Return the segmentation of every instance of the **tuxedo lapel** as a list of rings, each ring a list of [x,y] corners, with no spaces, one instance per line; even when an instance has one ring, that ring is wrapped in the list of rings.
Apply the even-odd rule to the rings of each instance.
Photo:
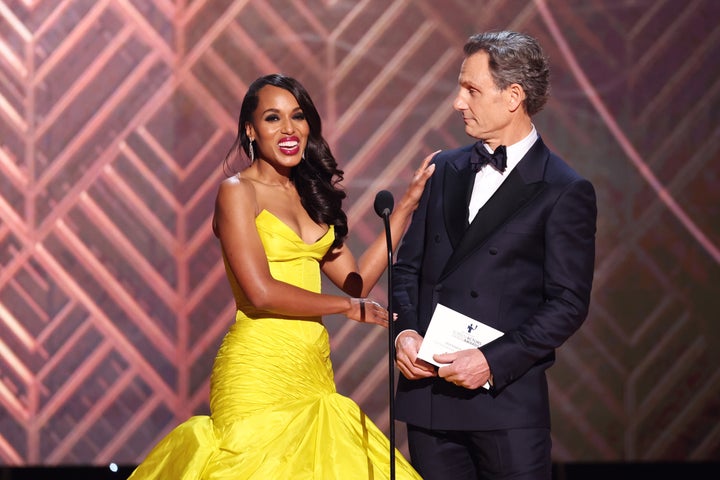
[[[470,168],[469,151],[466,155],[457,159],[456,161],[448,163],[445,169],[443,191],[443,211],[445,222],[446,231],[447,231],[453,248],[457,247],[466,232],[468,225],[468,197],[474,176]]]
[[[541,180],[547,159],[547,150],[540,139],[532,148],[488,201],[479,211],[455,248],[445,267],[441,277],[444,277],[451,272],[470,254],[481,246],[487,238],[512,217],[514,213],[522,208],[545,187],[545,183]],[[464,214],[468,215],[466,206]]]

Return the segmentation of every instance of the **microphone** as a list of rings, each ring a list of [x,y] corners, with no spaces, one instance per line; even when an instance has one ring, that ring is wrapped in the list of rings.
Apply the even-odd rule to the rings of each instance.
[[[392,193],[386,190],[382,190],[377,193],[374,203],[374,209],[377,215],[381,217],[387,216],[392,212],[394,205],[394,199]]]
[[[392,243],[389,216],[393,209],[394,205],[394,199],[392,194],[386,190],[382,190],[377,193],[374,203],[374,209],[377,215],[383,218],[386,236],[388,261],[387,272],[388,298],[388,313],[389,317],[388,330],[388,355],[389,363],[388,367],[389,389],[389,445],[390,467],[390,480],[395,480],[395,442],[394,383],[394,363],[395,355],[394,338],[395,336],[393,323],[394,317],[392,306],[392,270],[393,258]]]

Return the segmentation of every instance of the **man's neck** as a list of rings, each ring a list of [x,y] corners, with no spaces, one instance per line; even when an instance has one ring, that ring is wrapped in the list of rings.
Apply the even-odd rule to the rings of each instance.
[[[498,134],[495,138],[484,140],[484,142],[494,150],[501,145],[510,146],[522,140],[529,135],[533,127],[530,116],[523,116],[523,118],[511,123]]]

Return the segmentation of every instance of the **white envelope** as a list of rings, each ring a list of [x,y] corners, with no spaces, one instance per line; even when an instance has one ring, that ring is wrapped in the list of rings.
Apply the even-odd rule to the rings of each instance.
[[[480,347],[502,336],[503,332],[443,305],[439,303],[435,309],[417,357],[439,367],[444,365],[433,360],[433,354],[450,353],[467,349]]]

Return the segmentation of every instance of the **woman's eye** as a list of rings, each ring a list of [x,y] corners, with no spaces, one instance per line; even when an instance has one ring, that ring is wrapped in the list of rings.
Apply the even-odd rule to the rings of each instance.
[[[275,121],[279,120],[279,117],[280,116],[272,114],[274,115],[268,115],[265,119],[265,121],[270,121],[268,122]]]
[[[297,114],[293,115],[293,119],[298,120],[305,120],[305,117],[304,113],[300,112],[302,113],[295,113]]]

